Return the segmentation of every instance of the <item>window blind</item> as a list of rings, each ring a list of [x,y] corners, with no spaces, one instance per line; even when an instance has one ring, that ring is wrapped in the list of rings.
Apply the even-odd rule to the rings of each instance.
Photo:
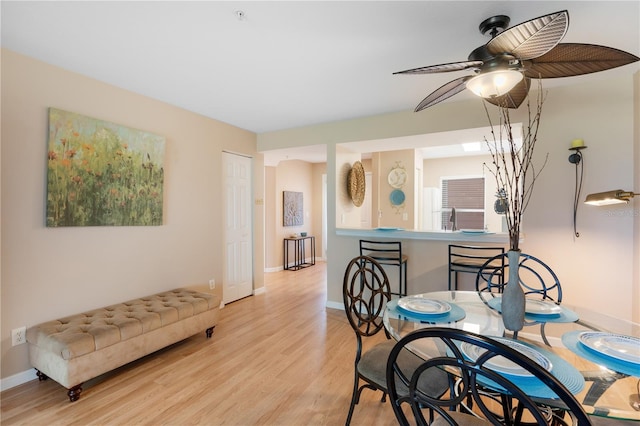
[[[452,224],[450,221],[451,208],[455,206],[456,212],[458,229],[483,229],[485,225],[484,216],[485,190],[484,192],[485,185],[483,176],[475,178],[452,178],[442,179],[442,221],[449,230]]]

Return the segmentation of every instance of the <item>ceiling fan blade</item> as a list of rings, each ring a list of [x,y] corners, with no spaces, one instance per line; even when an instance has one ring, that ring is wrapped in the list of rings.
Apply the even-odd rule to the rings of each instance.
[[[544,55],[525,63],[524,75],[533,78],[552,78],[574,76],[598,72],[629,64],[640,60],[637,56],[624,51],[609,47],[589,44],[571,43],[561,43]]]
[[[490,98],[485,98],[486,101],[497,106],[501,106],[513,109],[517,109],[522,103],[527,96],[529,91],[530,85],[530,78],[525,76],[517,85],[506,94],[498,97]]]
[[[426,74],[457,71],[463,70],[471,68],[478,68],[484,63],[481,61],[462,61],[460,62],[448,63],[417,68],[393,73],[394,74]]]
[[[418,112],[436,104],[449,98],[460,92],[466,88],[466,82],[474,76],[464,76],[449,82],[439,88],[430,94],[415,108],[415,112]]]
[[[569,20],[568,12],[564,10],[530,20],[510,28],[499,34],[486,44],[488,51],[493,54],[509,53],[521,60],[526,60],[538,57],[546,53],[555,47],[562,39],[567,32]]]

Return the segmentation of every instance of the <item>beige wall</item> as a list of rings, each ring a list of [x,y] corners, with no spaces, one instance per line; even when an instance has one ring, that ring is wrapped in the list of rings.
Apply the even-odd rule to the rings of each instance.
[[[415,179],[416,170],[414,166],[416,154],[416,150],[399,150],[397,151],[386,151],[373,154],[373,159],[374,167],[378,172],[378,204],[374,205],[372,210],[378,212],[378,226],[385,227],[393,227],[413,229],[417,227],[415,223],[415,210],[416,200],[414,196],[416,184]],[[397,166],[405,169],[407,176],[407,183],[400,190],[404,192],[405,196],[405,201],[403,205],[397,206],[392,205],[390,198],[391,192],[397,188],[391,187],[388,183],[388,173]]]
[[[265,167],[265,191],[266,195],[265,210],[266,231],[265,236],[265,271],[275,271],[283,269],[283,238],[287,237],[294,233],[306,232],[315,238],[317,260],[321,259],[322,229],[322,206],[323,176],[326,172],[326,163],[315,164],[297,160],[280,161],[277,166]],[[282,210],[283,206],[283,191],[303,192],[304,223],[302,226],[284,227],[283,222]],[[306,242],[308,251],[310,242]],[[292,244],[288,250],[294,249]],[[293,262],[291,257],[288,262]]]
[[[326,163],[317,163],[312,165],[312,199],[311,222],[310,235],[315,236],[316,250],[316,257],[319,259],[324,259],[324,253],[322,252],[323,236],[323,227],[322,223],[323,215],[323,197],[327,196],[323,192],[323,179],[326,174]]]
[[[574,237],[572,219],[575,167],[567,161],[571,139],[583,138],[589,147],[584,152],[586,165],[583,194],[616,188],[631,189],[640,164],[634,162],[634,127],[639,115],[634,109],[632,75],[613,76],[602,72],[601,80],[548,90],[548,96],[543,110],[537,153],[543,156],[549,152],[549,161],[538,182],[523,225],[525,236],[522,250],[542,258],[555,270],[563,284],[565,300],[578,305],[597,307],[601,311],[625,318],[638,317],[640,301],[631,297],[638,292],[640,281],[634,271],[640,240],[633,228],[639,219],[640,202],[637,197],[631,204],[600,209],[580,204],[578,216],[579,239]],[[335,152],[340,151],[339,143],[370,140],[481,127],[488,125],[486,115],[479,98],[440,104],[420,113],[407,111],[268,133],[258,135],[258,147],[260,151],[297,146],[302,141],[309,145],[326,144],[328,155],[328,285],[328,304],[341,304],[341,278],[346,261],[357,253],[357,238],[337,236],[335,231],[340,211],[344,208],[340,191],[343,176],[339,171],[346,161]],[[446,289],[446,244],[436,242],[408,241],[408,249],[421,254],[409,264],[409,289]],[[527,110],[525,105],[512,113],[512,122],[525,121]]]
[[[273,222],[267,223],[267,228],[274,230],[269,232],[273,239],[268,241],[266,246],[267,258],[266,270],[275,270],[282,269],[284,260],[283,253],[283,239],[295,233],[306,232],[312,236],[314,231],[314,217],[313,212],[316,195],[313,189],[313,163],[297,160],[287,160],[279,163],[275,168],[274,191],[270,194],[274,197],[273,204],[275,214],[269,219]],[[283,191],[303,192],[303,225],[297,226],[283,226]],[[294,248],[290,245],[289,252]],[[316,244],[318,244],[318,239],[316,235]],[[289,262],[293,261],[290,255]]]
[[[265,247],[264,251],[265,255],[265,266],[266,270],[277,270],[278,267],[282,268],[282,242],[276,237],[281,233],[276,230],[277,216],[277,194],[281,189],[277,187],[277,167],[269,166],[265,166],[265,232],[264,241]],[[279,220],[281,225],[282,219]]]
[[[207,282],[211,277],[221,284],[223,276],[223,241],[221,152],[226,150],[254,157],[255,265],[255,288],[263,287],[263,195],[264,180],[262,155],[256,153],[256,134],[25,57],[2,49],[2,152],[1,299],[2,379],[29,370],[26,345],[11,347],[11,329],[26,326],[183,285]],[[164,225],[155,227],[105,227],[49,228],[44,227],[46,175],[46,156],[49,107],[54,107],[166,136]]]

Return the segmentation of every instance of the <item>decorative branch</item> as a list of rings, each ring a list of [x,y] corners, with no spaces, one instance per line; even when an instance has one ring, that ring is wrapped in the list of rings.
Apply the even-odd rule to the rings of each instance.
[[[491,127],[491,141],[484,137],[492,158],[492,165],[483,164],[484,168],[488,170],[494,177],[498,188],[504,189],[505,194],[506,220],[509,233],[510,250],[519,250],[520,229],[523,214],[528,207],[536,181],[548,161],[548,152],[543,163],[538,170],[534,163],[534,151],[537,140],[543,104],[546,96],[542,91],[541,83],[539,83],[537,95],[537,106],[533,112],[529,97],[527,98],[528,118],[528,123],[522,138],[522,145],[518,147],[514,138],[510,114],[510,110],[506,104],[498,106],[498,135],[496,132],[491,115],[487,107],[487,102],[483,103],[488,120]]]

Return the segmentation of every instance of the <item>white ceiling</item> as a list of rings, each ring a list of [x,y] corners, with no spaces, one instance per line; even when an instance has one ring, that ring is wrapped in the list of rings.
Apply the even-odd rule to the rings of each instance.
[[[3,47],[96,79],[257,133],[412,109],[428,94],[443,84],[464,74],[460,72],[418,76],[398,76],[392,72],[423,66],[465,60],[472,50],[489,40],[478,31],[479,23],[490,16],[504,14],[511,16],[511,25],[566,8],[570,16],[569,30],[563,41],[606,45],[640,55],[640,1],[585,1],[290,1],[280,2],[262,1],[128,2],[124,1],[18,2],[3,0],[1,4],[1,41]],[[546,80],[545,88],[638,71],[640,64],[636,63],[621,68],[587,76]],[[464,92],[449,101],[471,96]]]

